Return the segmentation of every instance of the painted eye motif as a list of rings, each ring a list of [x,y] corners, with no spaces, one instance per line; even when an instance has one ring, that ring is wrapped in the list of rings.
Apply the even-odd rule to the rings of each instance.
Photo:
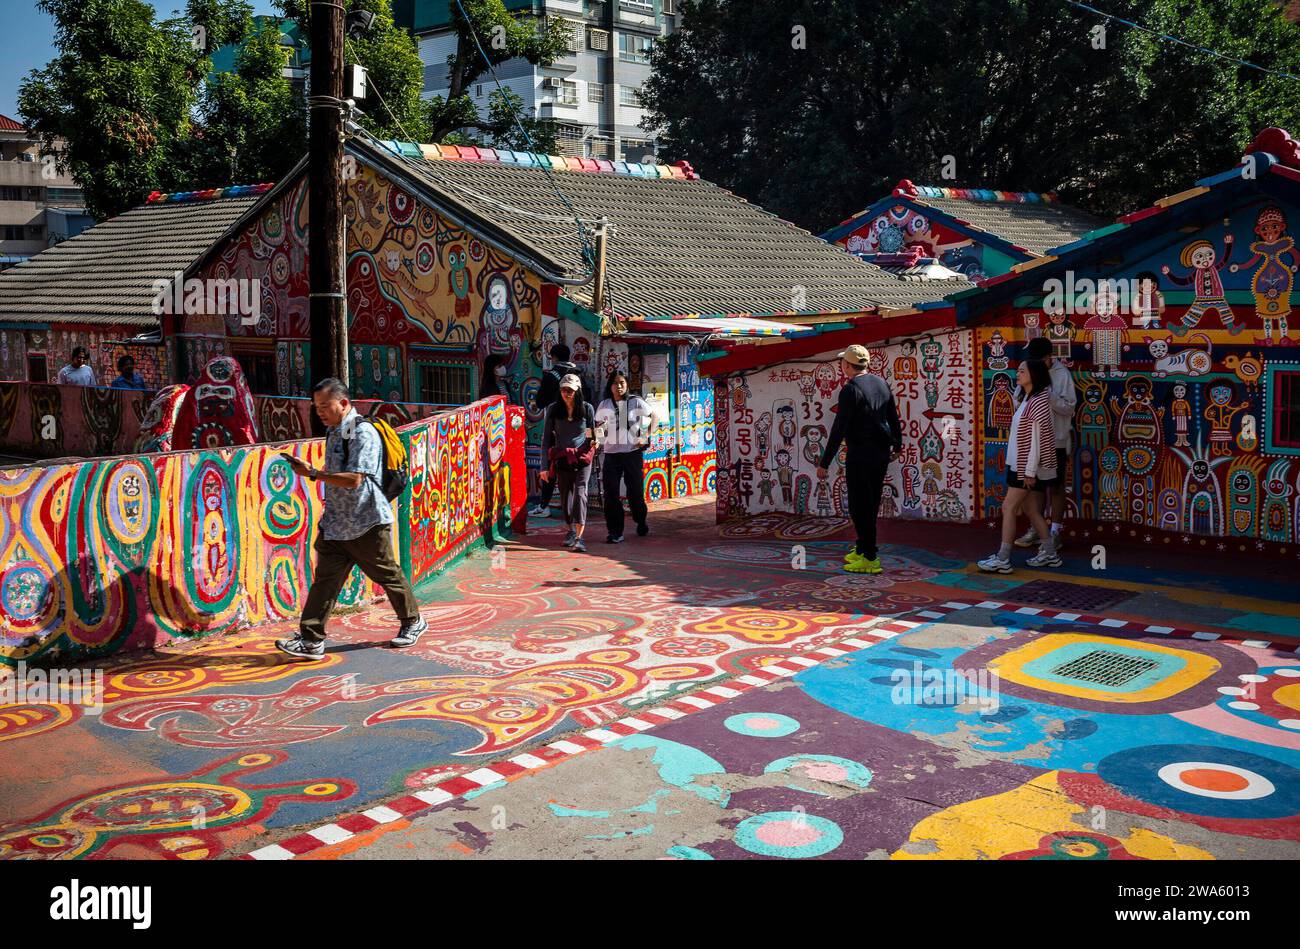
[[[911,234],[918,234],[924,232],[929,229],[929,220],[917,214],[908,224],[908,229]]]

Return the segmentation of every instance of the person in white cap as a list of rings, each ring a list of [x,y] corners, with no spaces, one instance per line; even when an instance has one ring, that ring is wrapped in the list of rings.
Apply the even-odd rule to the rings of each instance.
[[[586,552],[583,536],[587,514],[589,480],[596,447],[594,413],[593,406],[581,398],[582,382],[576,374],[567,374],[560,380],[560,399],[546,411],[542,448],[549,465],[539,476],[546,483],[554,477],[558,484],[565,521],[569,529],[563,545],[577,552]]]
[[[902,430],[893,393],[883,379],[867,372],[870,355],[866,347],[854,344],[840,354],[842,374],[848,379],[841,390],[835,419],[816,472],[819,479],[827,479],[829,466],[843,441],[847,443],[845,474],[850,515],[857,535],[856,545],[845,555],[845,571],[878,575],[883,570],[878,557],[876,525],[885,477],[890,463],[898,458],[902,449]]]

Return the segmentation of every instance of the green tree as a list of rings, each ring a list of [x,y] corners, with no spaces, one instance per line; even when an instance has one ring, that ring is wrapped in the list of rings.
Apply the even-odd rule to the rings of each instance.
[[[522,98],[507,87],[490,93],[487,120],[478,126],[486,133],[485,139],[491,146],[505,149],[536,152],[542,154],[558,154],[555,122],[551,120],[535,118],[524,114]]]
[[[367,98],[358,104],[363,114],[358,119],[359,124],[381,139],[429,141],[428,107],[420,96],[423,86],[423,68],[413,36],[394,23],[391,0],[353,0],[346,4],[348,10],[368,10],[376,15],[369,33],[359,39],[347,39],[345,47],[345,63],[358,63],[366,69],[370,88]],[[275,8],[298,24],[304,37],[310,40],[310,0],[274,0]]]
[[[235,71],[208,77],[198,100],[198,129],[188,142],[188,158],[178,156],[178,161],[189,168],[191,179],[213,185],[278,180],[300,159],[306,138],[306,110],[302,90],[283,74],[290,50],[281,45],[278,23],[271,22],[265,29],[251,31],[236,56]]]
[[[533,65],[548,66],[567,50],[567,36],[559,19],[552,19],[539,23],[530,17],[516,18],[505,7],[502,0],[451,0],[452,21],[457,33],[457,48],[448,63],[450,81],[447,97],[434,97],[428,104],[428,118],[431,140],[441,142],[450,134],[461,128],[479,129],[495,136],[501,128],[502,115],[497,111],[505,105],[493,102],[486,120],[480,117],[467,90],[488,70],[484,54],[494,67],[514,57],[521,57]],[[516,95],[512,104],[521,107],[522,101]]]
[[[644,97],[665,158],[690,160],[701,174],[816,232],[825,229],[884,194],[902,177],[924,184],[1060,192],[1064,198],[1104,214],[1133,210],[1204,175],[1233,166],[1255,131],[1267,125],[1298,126],[1300,82],[1263,74],[1113,23],[1057,0],[894,0],[886,5],[869,0],[684,0],[680,30],[656,45]],[[1110,0],[1107,12],[1278,71],[1300,74],[1300,34],[1271,0]]]
[[[27,125],[84,190],[89,213],[104,219],[137,204],[149,190],[189,187],[187,165],[177,162],[193,132],[191,114],[199,84],[210,68],[207,50],[241,39],[249,27],[251,8],[245,0],[190,0],[186,17],[155,22],[152,6],[139,0],[38,0],[38,7],[54,18],[56,57],[42,69],[32,70],[19,86],[18,107]]]

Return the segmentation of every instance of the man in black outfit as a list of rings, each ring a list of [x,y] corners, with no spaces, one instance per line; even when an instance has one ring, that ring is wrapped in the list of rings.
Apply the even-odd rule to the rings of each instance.
[[[867,372],[869,353],[865,346],[853,345],[840,354],[842,370],[848,381],[841,389],[836,416],[817,471],[818,479],[828,478],[827,469],[843,441],[847,443],[845,474],[850,514],[857,534],[857,545],[845,557],[845,568],[848,572],[875,574],[882,573],[876,542],[876,522],[888,465],[902,453],[902,432],[893,393],[882,379]]]
[[[583,391],[578,394],[579,401],[592,402],[592,393],[587,390],[587,383],[582,373],[574,363],[570,362],[571,356],[570,348],[565,343],[556,343],[551,347],[550,354],[553,366],[543,373],[535,403],[543,412],[560,398],[559,385],[561,379],[570,374],[578,376],[583,383]],[[527,511],[529,516],[544,517],[549,516],[549,506],[555,491],[556,478],[542,482],[539,503]]]

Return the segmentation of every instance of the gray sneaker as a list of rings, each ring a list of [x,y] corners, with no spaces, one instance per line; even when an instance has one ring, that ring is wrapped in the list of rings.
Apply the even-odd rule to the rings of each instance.
[[[274,643],[277,649],[291,656],[317,661],[325,659],[324,642],[310,642],[299,635],[288,639],[278,640]]]
[[[528,516],[537,517],[544,517],[549,516],[549,506],[539,504],[534,506],[527,511]]]
[[[996,553],[976,563],[980,571],[995,573],[1008,574],[1013,572],[1012,564],[1007,560],[1003,559]]]
[[[581,537],[576,537],[571,547],[572,551],[577,552],[586,552],[587,549]]]
[[[428,629],[427,621],[420,617],[403,625],[397,636],[391,640],[391,645],[401,648],[411,646],[417,643],[419,639]]]
[[[1022,548],[1031,548],[1040,544],[1040,539],[1035,530],[1032,526],[1029,530],[1014,541],[1014,546]]]
[[[568,547],[573,547],[575,542],[578,538],[575,529],[570,528],[565,538],[563,546]]]

